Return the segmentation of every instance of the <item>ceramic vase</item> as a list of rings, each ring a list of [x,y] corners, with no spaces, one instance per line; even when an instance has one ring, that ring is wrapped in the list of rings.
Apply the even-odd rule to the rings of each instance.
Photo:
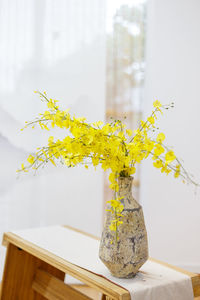
[[[113,217],[110,211],[106,211],[105,221],[100,244],[99,257],[109,270],[113,276],[120,278],[133,278],[140,268],[148,259],[148,242],[142,207],[132,196],[132,184],[133,178],[131,177],[120,177],[118,181],[119,186],[118,197],[122,197],[121,202],[124,206],[124,209],[122,213],[123,217],[122,218],[123,224],[120,224],[117,229],[117,240],[116,237],[116,232],[110,230],[109,226]],[[106,208],[109,209],[109,203]]]

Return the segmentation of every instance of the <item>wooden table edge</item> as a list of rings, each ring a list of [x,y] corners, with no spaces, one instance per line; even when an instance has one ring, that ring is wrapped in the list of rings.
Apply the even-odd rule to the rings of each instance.
[[[130,293],[124,288],[103,277],[85,269],[73,264],[34,244],[30,242],[25,240],[19,236],[11,232],[8,232],[3,234],[3,240],[2,244],[6,247],[10,243],[36,257],[51,265],[67,274],[68,274],[86,284],[107,295],[112,298],[122,300],[130,300]],[[72,228],[67,227],[71,230]]]

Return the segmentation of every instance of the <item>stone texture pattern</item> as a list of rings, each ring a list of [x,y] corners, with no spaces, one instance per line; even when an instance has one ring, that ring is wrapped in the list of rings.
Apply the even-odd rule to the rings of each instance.
[[[124,197],[121,201],[124,206],[124,209],[122,213],[123,217],[123,224],[119,225],[117,234],[119,239],[116,241],[115,233],[108,228],[111,222],[112,216],[110,212],[106,213],[105,221],[100,244],[99,255],[100,258],[110,271],[113,276],[121,278],[133,278],[141,266],[145,263],[148,258],[148,244],[147,235],[142,208],[132,196],[132,177],[121,177],[119,180],[119,188],[118,197]],[[109,210],[109,205],[107,207]]]

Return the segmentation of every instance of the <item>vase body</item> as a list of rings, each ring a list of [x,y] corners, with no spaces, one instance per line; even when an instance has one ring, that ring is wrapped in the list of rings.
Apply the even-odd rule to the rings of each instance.
[[[110,271],[113,276],[121,278],[133,278],[141,266],[145,263],[148,258],[148,244],[147,235],[142,208],[132,196],[132,177],[120,177],[118,181],[119,185],[119,191],[117,196],[121,198],[122,196],[121,202],[124,206],[124,210],[121,214],[123,215],[122,219],[123,223],[118,226],[117,233],[117,241],[116,238],[116,233],[109,228],[113,217],[110,211],[106,211],[105,222],[100,243],[99,256],[102,261]],[[109,205],[107,207],[109,210]]]

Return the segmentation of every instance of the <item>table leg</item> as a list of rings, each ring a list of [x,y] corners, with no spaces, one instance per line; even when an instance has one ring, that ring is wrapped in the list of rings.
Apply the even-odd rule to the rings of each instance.
[[[59,270],[37,258],[21,249],[11,244],[7,245],[7,252],[2,283],[1,292],[1,300],[45,300],[45,298],[37,293],[32,289],[32,284],[35,275],[38,268],[41,268],[51,274],[60,279],[64,282],[65,273]]]
[[[114,300],[108,296],[104,295],[102,295],[101,300]]]

